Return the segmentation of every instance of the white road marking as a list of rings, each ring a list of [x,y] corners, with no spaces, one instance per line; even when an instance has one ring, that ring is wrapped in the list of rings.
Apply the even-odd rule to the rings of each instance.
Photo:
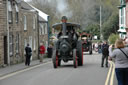
[[[36,68],[50,63],[52,62],[48,62],[46,63],[40,64],[35,66],[24,69],[13,73],[11,73],[7,75],[0,77],[0,80],[2,80],[6,78],[10,77],[23,72]]]
[[[115,65],[112,61],[113,67],[113,68],[110,81],[110,85],[113,85],[114,78],[115,72]]]
[[[115,72],[115,66],[114,62],[110,61],[109,60],[110,66],[109,70],[105,84],[106,85],[113,85],[114,78]],[[110,83],[109,81],[110,79]]]
[[[112,68],[112,64],[110,60],[109,63],[110,63],[110,67],[108,73],[106,80],[105,85],[108,85],[111,73]]]

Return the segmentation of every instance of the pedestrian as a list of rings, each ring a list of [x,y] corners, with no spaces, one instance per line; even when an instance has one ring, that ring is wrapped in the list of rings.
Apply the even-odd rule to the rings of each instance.
[[[104,67],[104,61],[106,58],[106,67],[108,67],[108,62],[109,50],[109,46],[105,40],[104,42],[101,49],[102,51],[102,56],[101,67]]]
[[[95,52],[98,52],[98,43],[95,43]]]
[[[51,58],[52,56],[52,45],[49,45],[47,49],[48,54],[48,58]]]
[[[39,51],[40,55],[39,54],[40,62],[43,62],[43,58],[45,53],[45,46],[42,44],[44,43],[40,43]]]
[[[118,39],[115,43],[115,48],[117,48],[112,51],[112,44],[109,48],[110,54],[109,52],[110,56],[109,54],[109,60],[112,60],[113,57],[115,60],[115,68],[116,76],[118,81],[118,85],[128,85],[128,47],[125,47],[125,46],[122,39]]]
[[[93,43],[93,50],[95,50],[95,43]]]
[[[101,53],[101,43],[98,43],[98,53]]]
[[[126,47],[127,45],[128,47],[128,37],[126,37],[124,41]]]
[[[25,65],[29,65],[28,66],[30,65],[30,61],[32,54],[31,46],[30,48],[28,43],[27,46],[25,48],[26,56]]]

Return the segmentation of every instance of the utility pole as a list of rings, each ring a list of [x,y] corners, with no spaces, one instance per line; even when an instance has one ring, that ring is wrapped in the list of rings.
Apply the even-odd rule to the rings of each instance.
[[[47,23],[48,35],[48,47],[50,43],[50,23],[49,22],[50,16],[48,16],[47,19]]]
[[[39,22],[40,24],[39,19],[39,12],[37,10],[37,30],[38,34],[37,32],[38,36],[38,60],[39,58],[39,51],[40,41],[40,37],[39,39],[40,35],[40,32],[39,34],[40,29]]]
[[[100,1],[100,38],[102,41],[102,37],[103,37],[101,32],[102,26],[102,9],[101,4],[101,0]]]
[[[9,39],[9,29],[8,16],[8,0],[6,0],[6,8],[7,6],[6,11],[7,9],[6,13],[7,11],[6,15],[7,13],[6,19],[7,17],[7,24],[6,22],[7,27],[6,25],[7,29],[7,51],[8,49],[7,53],[7,56],[8,60],[7,58],[8,62],[7,60],[8,65],[10,65],[10,55],[9,42],[10,42]]]

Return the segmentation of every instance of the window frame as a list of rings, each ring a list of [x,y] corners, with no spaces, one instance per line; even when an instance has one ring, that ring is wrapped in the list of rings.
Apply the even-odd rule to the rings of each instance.
[[[9,38],[9,53],[11,57],[13,54],[13,35],[10,35]]]
[[[27,17],[28,16],[24,15],[24,31],[27,30]]]
[[[16,53],[19,53],[19,34],[17,34],[16,39]]]

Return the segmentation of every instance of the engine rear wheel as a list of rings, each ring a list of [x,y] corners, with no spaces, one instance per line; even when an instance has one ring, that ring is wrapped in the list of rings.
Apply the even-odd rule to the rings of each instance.
[[[77,43],[77,50],[78,62],[78,66],[82,66],[83,64],[83,52],[82,43],[83,42],[79,41]]]
[[[74,49],[73,52],[73,60],[74,68],[77,68],[78,65],[77,60],[76,49]]]

